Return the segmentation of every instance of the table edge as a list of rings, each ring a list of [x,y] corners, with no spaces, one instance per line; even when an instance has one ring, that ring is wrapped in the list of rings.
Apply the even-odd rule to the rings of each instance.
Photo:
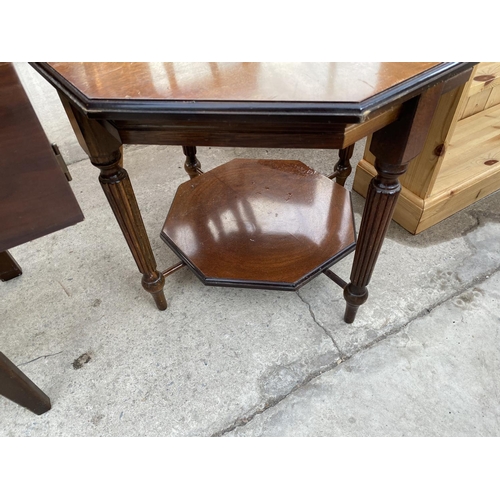
[[[60,92],[64,94],[77,108],[90,118],[114,120],[133,117],[139,115],[159,116],[167,114],[186,115],[192,114],[265,116],[270,114],[299,119],[319,117],[331,118],[344,123],[361,123],[367,120],[372,113],[386,106],[403,102],[419,94],[423,91],[472,68],[477,62],[443,62],[360,102],[318,102],[314,103],[295,101],[201,101],[146,99],[97,99],[89,98],[63,77],[46,62],[30,62],[29,64]]]

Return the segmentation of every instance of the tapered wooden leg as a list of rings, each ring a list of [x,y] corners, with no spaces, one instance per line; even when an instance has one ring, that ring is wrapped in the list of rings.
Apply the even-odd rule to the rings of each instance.
[[[195,155],[197,151],[195,146],[183,146],[183,151],[186,158],[184,165],[185,170],[189,174],[190,178],[194,178],[203,173],[201,169],[201,164]]]
[[[127,171],[121,168],[121,159],[111,165],[99,165],[94,163],[101,171],[99,180],[131,251],[139,269],[143,275],[142,285],[145,290],[152,294],[158,309],[163,310],[167,309],[167,302],[163,290],[165,280],[161,272],[156,269],[157,266],[138,206],[132,186]]]
[[[118,132],[111,123],[103,120],[91,119],[80,112],[64,95],[60,94],[63,105],[80,144],[89,157],[93,165],[100,169],[99,181],[129,246],[140,272],[143,274],[142,285],[145,290],[152,294],[158,309],[163,310],[167,308],[167,304],[163,290],[165,280],[162,274],[157,270],[155,260],[128,174],[122,167],[122,144]]]
[[[1,281],[7,281],[19,276],[22,275],[22,269],[16,261],[8,251],[3,251],[5,252],[0,252],[0,277]]]
[[[396,166],[376,161],[375,164],[378,174],[372,181],[369,186],[352,269],[351,274],[351,282],[344,289],[344,295],[347,304],[344,319],[347,323],[353,323],[358,309],[368,299],[368,292],[367,288],[394,211],[401,187],[398,178],[406,169],[407,164]]]
[[[346,148],[339,150],[339,159],[334,168],[334,177],[336,182],[344,187],[347,177],[348,178],[352,171],[352,167],[350,163],[350,159],[352,156],[354,149],[354,143]]]
[[[51,405],[49,397],[39,388],[15,365],[0,351],[0,395],[1,395],[39,415],[44,413],[51,409]]]
[[[367,288],[392,217],[401,187],[398,179],[406,170],[409,161],[418,155],[422,149],[436,108],[442,92],[442,83],[427,90],[421,95],[405,103],[399,119],[374,134],[369,149],[376,156],[375,167],[378,175],[373,178],[369,186],[351,273],[351,281],[344,289],[344,296],[346,300],[346,309],[344,319],[347,323],[353,323],[358,309],[368,298]]]

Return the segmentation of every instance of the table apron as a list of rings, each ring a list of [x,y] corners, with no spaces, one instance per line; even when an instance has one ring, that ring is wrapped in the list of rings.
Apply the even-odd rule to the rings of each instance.
[[[200,132],[195,129],[182,131],[164,129],[151,131],[147,130],[122,130],[118,131],[123,144],[170,145],[189,145],[223,147],[297,148],[330,149],[341,149],[343,142],[343,136],[339,134],[319,133],[315,134],[301,133],[267,133],[263,135],[258,132],[239,132],[235,131],[227,132],[220,131]]]
[[[164,121],[154,120],[137,122],[128,120],[110,122],[117,131],[123,144],[168,145],[186,145],[228,147],[304,148],[317,149],[342,149],[371,134],[398,119],[401,108],[396,106],[365,122],[358,124],[292,122],[288,123],[275,123],[271,117],[266,121],[256,123],[206,119],[177,120],[173,118]]]

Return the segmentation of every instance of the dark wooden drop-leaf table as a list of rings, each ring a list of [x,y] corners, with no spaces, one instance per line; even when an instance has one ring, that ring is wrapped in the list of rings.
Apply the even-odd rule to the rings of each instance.
[[[323,272],[343,288],[346,301],[345,321],[352,323],[358,309],[368,298],[368,285],[400,192],[399,176],[405,172],[408,162],[421,152],[440,96],[467,81],[475,63],[367,63],[31,63],[58,91],[75,133],[94,166],[100,169],[99,180],[141,273],[143,287],[152,294],[159,310],[168,307],[163,290],[166,276],[186,264],[207,285],[269,288],[294,290]],[[180,264],[159,272],[128,175],[122,164],[122,144],[182,145],[189,180],[179,187],[160,236],[181,259]],[[203,174],[195,146],[340,149],[340,157],[329,179],[294,161],[235,160]],[[349,195],[343,187],[351,168],[349,161],[355,142],[373,133],[370,149],[375,156],[377,174],[370,186],[356,242]],[[355,253],[349,283],[332,272],[329,267],[354,249]]]

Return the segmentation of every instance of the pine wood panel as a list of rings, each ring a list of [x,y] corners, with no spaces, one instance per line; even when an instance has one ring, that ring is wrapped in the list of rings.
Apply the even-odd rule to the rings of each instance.
[[[482,138],[488,125],[487,120],[490,117],[493,127],[489,132],[494,133],[495,129],[494,127],[497,123],[493,123],[498,118],[497,114],[499,109],[497,105],[482,112],[474,116],[472,116],[458,122],[452,140],[452,144],[459,144],[460,142],[462,148],[467,148],[474,147],[470,143]],[[465,144],[466,141],[469,144]]]
[[[462,209],[500,189],[500,168],[492,168],[485,172],[479,177],[475,179],[474,183],[468,182],[464,182],[460,185],[456,186],[452,193],[445,192],[440,196],[429,198],[426,202],[424,210],[416,232],[420,232],[452,215]]]
[[[425,145],[421,153],[413,160],[410,163],[407,171],[401,179],[401,184],[406,188],[421,198],[427,197],[431,189],[444,156],[447,146],[451,124],[455,117],[455,113],[460,101],[464,86],[462,85],[456,89],[441,96],[439,104],[432,121]]]
[[[500,62],[482,62],[478,64],[476,72],[472,80],[468,95],[471,96],[488,88],[492,88],[500,85]]]
[[[500,85],[491,89],[491,91],[487,102],[485,108],[490,108],[498,104],[500,104]]]
[[[500,104],[492,108],[463,120],[458,123],[451,143],[441,169],[439,179],[437,179],[433,190],[433,195],[445,191],[452,193],[456,186],[465,182],[476,183],[479,176],[488,175],[500,167],[500,130],[497,125],[500,121]]]
[[[462,119],[466,118],[484,110],[490,96],[492,89],[486,89],[481,92],[475,94],[469,97],[461,118]]]

